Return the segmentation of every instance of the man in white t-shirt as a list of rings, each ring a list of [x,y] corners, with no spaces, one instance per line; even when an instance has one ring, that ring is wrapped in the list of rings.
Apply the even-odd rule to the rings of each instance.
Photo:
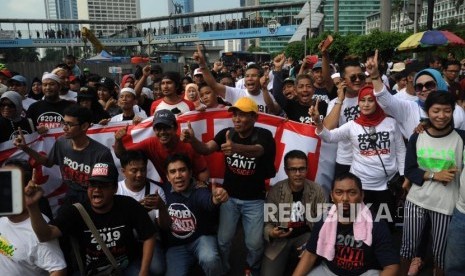
[[[193,58],[199,63],[199,69],[202,70],[204,80],[217,94],[219,96],[223,98],[230,103],[235,103],[239,99],[243,97],[248,97],[253,99],[257,103],[259,112],[267,113],[277,115],[281,113],[281,108],[267,88],[269,82],[269,78],[268,74],[264,75],[260,67],[255,64],[249,64],[245,72],[244,83],[245,89],[232,88],[221,84],[217,82],[209,70],[208,70],[206,62],[199,45],[198,49]]]
[[[341,78],[342,80],[338,86],[338,97],[332,100],[328,105],[327,114],[323,122],[325,127],[330,130],[341,126],[349,121],[354,120],[359,116],[358,95],[360,88],[364,86],[366,77],[362,70],[358,59],[354,58],[355,59],[346,59],[341,68]],[[336,176],[344,172],[348,172],[353,159],[352,148],[350,141],[343,141],[338,142],[336,162],[334,175]]]
[[[118,188],[116,194],[119,195],[128,196],[133,198],[142,204],[148,212],[149,217],[154,224],[158,226],[158,210],[160,205],[167,201],[163,189],[147,178],[147,166],[148,160],[144,153],[140,151],[129,150],[122,155],[120,159],[122,169],[121,170],[125,178],[121,181],[118,182]],[[164,275],[165,269],[163,248],[160,241],[158,236],[155,245],[152,260],[150,266],[150,275]]]

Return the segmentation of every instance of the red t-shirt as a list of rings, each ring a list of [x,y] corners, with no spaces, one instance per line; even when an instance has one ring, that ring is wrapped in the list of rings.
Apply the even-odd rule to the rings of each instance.
[[[138,143],[133,144],[132,146],[128,147],[128,150],[141,150],[147,155],[148,159],[152,162],[164,183],[166,181],[166,171],[164,167],[164,163],[168,156],[175,154],[183,154],[188,156],[191,161],[193,168],[193,175],[196,179],[199,174],[207,169],[207,164],[204,156],[197,153],[195,151],[189,143],[184,143],[179,140],[179,137],[176,137],[177,141],[175,148],[171,150],[169,150],[160,143],[158,138],[154,137],[150,137]]]

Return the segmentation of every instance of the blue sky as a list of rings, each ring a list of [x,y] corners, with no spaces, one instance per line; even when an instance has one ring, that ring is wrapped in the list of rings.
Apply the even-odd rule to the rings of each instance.
[[[31,18],[38,19],[45,18],[44,0],[25,0],[9,1],[3,0],[1,4],[0,13],[0,18]],[[149,17],[163,16],[167,15],[168,7],[167,0],[140,0],[141,6],[141,14],[142,18]],[[194,3],[195,11],[212,11],[220,9],[225,9],[239,7],[239,0],[230,0],[226,1],[222,0],[217,1],[211,0],[195,0]]]

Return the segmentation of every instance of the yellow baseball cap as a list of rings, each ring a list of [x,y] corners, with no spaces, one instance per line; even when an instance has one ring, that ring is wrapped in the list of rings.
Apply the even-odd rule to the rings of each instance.
[[[251,112],[258,113],[258,107],[255,101],[252,99],[248,97],[243,97],[239,99],[238,99],[235,104],[228,109],[229,112],[231,112],[235,110],[239,110],[243,112]]]

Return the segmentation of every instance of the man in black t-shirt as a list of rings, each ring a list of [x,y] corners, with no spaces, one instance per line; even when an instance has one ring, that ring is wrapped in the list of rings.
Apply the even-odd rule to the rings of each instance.
[[[316,223],[312,230],[312,234],[306,245],[306,249],[293,275],[306,275],[311,271],[309,275],[379,275],[380,271],[382,275],[397,275],[399,271],[399,253],[394,249],[391,235],[386,223],[378,219],[370,213],[367,206],[360,205],[363,201],[362,183],[359,178],[351,173],[347,172],[337,176],[333,183],[331,198],[335,205],[331,209],[327,217],[323,216],[323,220]],[[321,265],[317,265],[317,261],[321,261]]]
[[[83,205],[106,245],[118,264],[119,269],[123,271],[124,275],[148,275],[149,268],[155,243],[155,229],[145,209],[137,201],[130,197],[115,195],[117,189],[118,171],[113,163],[98,163],[93,166],[91,176],[89,180],[90,184],[87,193],[89,201]],[[96,275],[112,268],[111,264],[86,224],[75,206],[66,206],[58,215],[52,225],[47,224],[40,213],[38,202],[43,193],[42,188],[31,180],[25,190],[26,204],[34,231],[38,238],[42,242],[65,236],[70,236],[76,239],[85,269],[84,275]],[[137,239],[143,240],[142,253],[140,248],[135,248],[137,244],[134,229],[137,233]],[[141,260],[135,259],[141,254]]]
[[[248,250],[246,271],[259,272],[264,247],[263,236],[263,224],[265,189],[265,180],[274,177],[276,172],[274,164],[276,149],[274,138],[269,130],[255,126],[258,116],[258,106],[250,97],[242,97],[228,110],[233,113],[232,121],[235,127],[222,129],[213,139],[206,143],[197,140],[190,125],[181,134],[181,140],[190,142],[196,151],[205,155],[221,150],[225,156],[225,173],[223,186],[231,198],[220,206],[220,221],[218,233],[218,242],[226,273],[229,269],[229,256],[231,243],[234,236],[238,220],[242,216],[242,221],[246,246]]]
[[[63,111],[69,106],[74,104],[73,102],[64,100],[60,98],[61,82],[60,78],[56,74],[48,73],[43,75],[42,80],[42,87],[44,95],[44,99],[31,104],[26,113],[26,117],[31,118],[38,131],[45,131],[49,129],[61,127],[61,124],[63,120]]]

